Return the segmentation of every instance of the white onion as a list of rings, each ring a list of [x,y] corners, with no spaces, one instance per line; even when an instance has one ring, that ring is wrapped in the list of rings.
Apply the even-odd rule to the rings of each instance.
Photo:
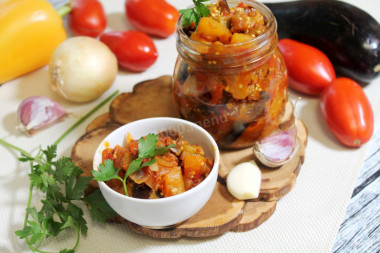
[[[49,64],[49,71],[53,89],[58,91],[62,96],[71,101],[78,102],[85,102],[93,100],[102,95],[106,90],[110,88],[116,77],[118,69],[117,59],[107,46],[94,38],[82,36],[76,36],[68,39],[61,43],[56,49],[53,54]]]

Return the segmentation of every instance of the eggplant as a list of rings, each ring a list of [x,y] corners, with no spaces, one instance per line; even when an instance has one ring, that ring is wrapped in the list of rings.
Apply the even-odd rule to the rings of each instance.
[[[298,1],[275,3],[264,3],[273,13],[277,21],[279,38],[290,38],[300,42],[306,43],[319,49],[327,55],[333,64],[338,76],[346,76],[358,82],[363,86],[369,83],[380,74],[380,25],[374,18],[364,11],[354,6],[344,2],[328,0],[309,0],[307,1]]]

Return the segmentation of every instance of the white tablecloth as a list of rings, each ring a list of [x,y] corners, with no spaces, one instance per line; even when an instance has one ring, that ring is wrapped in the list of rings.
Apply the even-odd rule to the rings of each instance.
[[[309,131],[309,140],[306,152],[306,159],[297,180],[296,187],[278,203],[277,209],[271,218],[257,229],[241,233],[229,232],[217,237],[200,239],[184,238],[172,240],[155,239],[129,231],[125,226],[117,224],[101,224],[92,222],[86,209],[85,214],[89,226],[88,235],[81,239],[77,252],[212,252],[298,252],[330,252],[359,172],[366,155],[368,144],[356,149],[345,148],[338,143],[325,125],[319,109],[319,102],[317,98],[304,97],[297,105],[296,115],[305,122]],[[117,89],[122,92],[131,90],[135,83],[172,73],[177,53],[175,47],[175,39],[173,35],[166,39],[154,39],[160,56],[157,61],[147,72],[135,74],[121,70],[112,88],[96,101],[84,104],[69,103],[50,89],[47,67],[8,83],[0,87],[0,137],[30,152],[41,146],[49,145],[82,115],[89,111],[94,105]],[[14,231],[22,228],[29,187],[28,174],[28,166],[17,161],[18,153],[0,146],[0,252],[28,252],[25,242],[17,237]],[[33,95],[43,95],[56,100],[73,113],[63,122],[55,125],[29,138],[19,134],[16,129],[16,110],[21,100]],[[103,1],[102,1],[108,15],[108,30],[124,30],[130,27],[124,15],[124,0]],[[84,133],[85,126],[97,116],[108,110],[107,105],[67,137],[59,146],[58,154],[69,156],[74,142]],[[379,123],[380,99],[380,80],[379,78],[364,89],[373,107],[377,123]],[[74,232],[64,234],[58,239],[49,240],[44,249],[55,252],[61,248],[68,248],[76,242]],[[349,2],[358,6],[380,20],[380,2],[376,0],[351,1]],[[169,0],[176,8],[183,8],[191,4],[191,0]],[[34,203],[39,203],[39,195],[35,193]],[[292,94],[291,98],[296,99],[297,95]]]

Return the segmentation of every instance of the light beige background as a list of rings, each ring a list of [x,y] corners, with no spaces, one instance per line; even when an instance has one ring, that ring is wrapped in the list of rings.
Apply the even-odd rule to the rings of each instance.
[[[86,218],[89,223],[88,236],[81,239],[77,252],[207,252],[277,252],[330,252],[358,174],[362,166],[367,150],[368,145],[355,149],[346,148],[339,144],[329,132],[320,114],[318,99],[305,97],[297,105],[296,115],[304,121],[309,130],[309,142],[306,152],[306,159],[297,181],[296,187],[278,203],[277,209],[272,217],[258,228],[248,232],[240,233],[229,232],[220,236],[203,239],[184,238],[175,240],[164,240],[154,239],[131,232],[123,225],[111,224],[104,225],[92,222],[86,209]],[[159,53],[158,61],[148,70],[141,74],[134,74],[120,70],[113,87],[98,100],[87,104],[75,104],[66,101],[51,91],[46,67],[0,87],[0,137],[31,152],[40,145],[44,147],[50,144],[82,115],[89,111],[94,105],[117,89],[122,92],[131,90],[137,82],[172,73],[177,53],[175,47],[175,38],[172,36],[166,39],[154,39]],[[28,192],[28,167],[16,160],[17,153],[0,146],[0,252],[28,252],[25,242],[15,236],[14,231],[22,228]],[[16,110],[21,100],[33,95],[43,95],[56,100],[73,113],[68,119],[30,138],[18,134],[16,130]],[[124,16],[124,0],[102,1],[108,15],[109,30],[124,30],[130,27]],[[96,116],[108,110],[105,106],[94,116],[67,137],[59,146],[59,155],[70,155],[72,145],[84,132],[85,126]],[[379,124],[380,98],[380,79],[378,78],[365,89],[374,109],[377,124]],[[55,251],[65,247],[69,247],[75,243],[74,233],[66,233],[57,240],[52,240],[43,247],[49,251]],[[362,8],[380,21],[380,2],[376,0],[352,1],[348,1]],[[176,8],[183,8],[191,4],[191,0],[169,0]],[[34,202],[38,202],[39,195],[35,194]],[[292,93],[291,98],[296,99],[298,95]]]

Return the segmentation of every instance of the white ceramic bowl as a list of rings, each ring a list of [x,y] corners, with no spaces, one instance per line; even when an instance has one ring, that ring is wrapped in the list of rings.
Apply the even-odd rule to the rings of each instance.
[[[100,189],[104,197],[109,204],[119,215],[128,220],[139,225],[152,228],[162,228],[169,227],[184,221],[199,211],[206,203],[209,199],[215,187],[218,174],[219,160],[219,151],[216,143],[209,133],[199,126],[191,122],[175,118],[161,117],[157,118],[149,118],[129,123],[117,129],[108,135],[101,143],[98,147],[94,156],[93,166],[94,170],[98,170],[98,167],[102,160],[101,154],[107,143],[109,143],[109,147],[115,147],[117,143],[122,146],[128,131],[135,140],[150,133],[158,133],[159,131],[174,130],[180,134],[191,144],[201,145],[204,149],[206,156],[214,158],[214,165],[210,173],[205,180],[195,187],[183,193],[170,197],[158,199],[141,199],[129,197],[121,194],[113,190],[103,182],[99,182]]]

